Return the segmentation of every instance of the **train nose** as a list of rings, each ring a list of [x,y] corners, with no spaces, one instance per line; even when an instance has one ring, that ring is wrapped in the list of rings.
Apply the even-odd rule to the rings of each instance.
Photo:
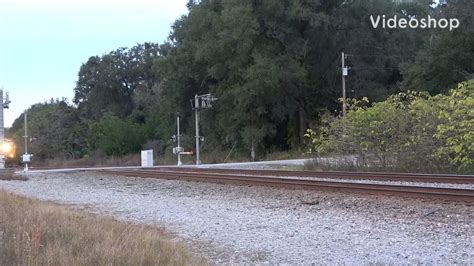
[[[2,148],[3,154],[7,154],[11,152],[12,151],[12,147],[10,143],[3,143]]]

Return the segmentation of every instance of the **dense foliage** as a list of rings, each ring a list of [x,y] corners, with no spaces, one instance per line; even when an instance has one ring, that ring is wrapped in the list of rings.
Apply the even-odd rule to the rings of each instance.
[[[397,168],[404,167],[409,171],[418,170],[422,171],[431,170],[445,171],[454,169],[468,172],[474,170],[474,81],[460,83],[455,89],[450,90],[448,95],[439,94],[434,96],[413,92],[401,93],[391,96],[387,100],[369,105],[354,104],[346,116],[337,118],[316,130],[308,130],[306,136],[309,140],[310,152],[321,154],[334,153],[359,154],[362,164],[379,164],[383,169],[395,164]]]
[[[123,120],[115,116],[106,115],[99,122],[95,122],[90,128],[89,141],[89,147],[93,150],[99,150],[103,151],[108,155],[123,155],[137,151],[141,148],[141,144],[145,142],[146,138],[144,127],[143,125]]]
[[[30,107],[28,111],[28,135],[32,137],[28,140],[32,143],[28,147],[30,153],[33,153],[37,159],[67,158],[69,159],[78,158],[84,155],[87,147],[85,137],[88,131],[87,126],[81,122],[75,107],[68,105],[65,99],[60,100],[51,100],[48,102],[36,104]],[[19,151],[23,152],[24,148],[24,114],[22,114],[13,124],[9,132],[17,144]]]
[[[320,1],[300,0],[244,0],[240,1],[208,0],[197,1],[189,0],[189,13],[175,22],[167,42],[161,45],[152,43],[139,44],[129,49],[121,48],[101,56],[92,56],[80,67],[73,102],[57,101],[35,105],[29,110],[31,114],[31,135],[37,138],[31,145],[38,158],[65,157],[78,157],[100,151],[110,155],[119,155],[136,152],[146,143],[159,143],[161,151],[171,152],[169,139],[175,132],[175,115],[179,110],[182,120],[183,144],[186,150],[193,149],[194,119],[190,101],[196,94],[212,93],[218,99],[213,108],[200,113],[201,132],[206,139],[202,147],[203,152],[236,150],[249,155],[253,148],[259,157],[269,152],[299,148],[304,142],[304,134],[308,127],[319,127],[318,131],[324,131],[323,113],[337,114],[340,110],[341,84],[341,51],[348,54],[346,62],[351,68],[347,80],[348,96],[357,99],[368,98],[372,102],[380,101],[397,92],[418,89],[432,93],[445,92],[447,88],[472,76],[474,71],[472,62],[474,47],[472,18],[470,14],[474,4],[469,0],[452,0],[446,5],[431,6],[425,1],[351,0]],[[446,30],[374,29],[369,18],[373,14],[395,15],[407,18],[426,15],[460,17],[462,27],[452,32]],[[381,134],[379,142],[371,142],[360,135],[361,149],[378,149],[382,152],[390,152],[382,134],[395,134],[391,124],[401,123],[404,118],[396,115],[401,111],[388,102],[382,102],[365,111],[373,114],[357,121],[366,126],[369,134]],[[23,117],[18,117],[10,131],[21,144]],[[391,114],[397,120],[384,123],[376,122]],[[434,141],[457,142],[439,137]],[[418,125],[406,125],[406,130],[418,128]],[[444,130],[454,134],[448,125]],[[460,149],[454,143],[451,149]],[[358,112],[351,112],[350,116],[356,116]]]

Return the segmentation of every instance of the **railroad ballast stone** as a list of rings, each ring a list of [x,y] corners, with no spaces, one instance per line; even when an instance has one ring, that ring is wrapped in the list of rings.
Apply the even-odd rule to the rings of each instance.
[[[91,173],[63,174],[32,175],[29,181],[0,181],[0,187],[28,196],[65,203],[76,204],[100,214],[110,215],[132,222],[158,225],[175,234],[177,238],[189,242],[196,252],[203,252],[215,263],[281,263],[285,264],[330,263],[383,263],[474,264],[474,258],[474,207],[462,203],[377,196],[309,191],[300,191],[261,187],[235,186],[166,180],[148,179],[114,176],[101,176]]]

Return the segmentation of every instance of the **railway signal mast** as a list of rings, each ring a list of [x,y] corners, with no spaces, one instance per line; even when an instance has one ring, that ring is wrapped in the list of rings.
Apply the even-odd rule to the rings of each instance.
[[[0,157],[0,169],[4,169],[5,167],[5,153],[4,148],[5,140],[4,117],[4,109],[8,109],[11,102],[9,99],[9,94],[5,92],[5,99],[4,96],[3,88],[1,88],[0,91],[0,146],[2,149]]]
[[[196,165],[200,165],[200,142],[205,140],[204,139],[199,133],[199,111],[202,109],[208,109],[212,108],[212,103],[218,100],[218,98],[216,98],[210,94],[199,95],[198,97],[197,93],[194,98],[190,100],[191,102],[192,107],[195,112],[196,135],[195,137],[196,139]]]
[[[181,155],[184,151],[180,144],[180,114],[181,113],[177,112],[177,135],[172,136],[173,141],[177,141],[177,147],[173,148],[173,153],[176,154],[178,159],[177,166],[182,166]]]
[[[28,154],[28,150],[27,147],[28,143],[27,124],[27,112],[25,109],[24,116],[24,133],[25,131],[24,140],[24,147],[25,151],[23,155],[22,156],[22,161],[25,165],[24,170],[24,172],[28,172],[28,163],[30,163],[33,155],[32,154]]]

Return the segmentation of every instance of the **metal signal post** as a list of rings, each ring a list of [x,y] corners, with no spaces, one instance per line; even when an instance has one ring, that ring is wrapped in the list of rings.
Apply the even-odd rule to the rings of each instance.
[[[27,147],[28,143],[27,124],[27,110],[25,110],[24,115],[24,133],[25,131],[24,140],[24,149],[25,151],[22,157],[22,160],[25,165],[24,170],[24,172],[28,172],[28,164],[31,160],[32,155],[30,154],[28,154],[28,149]]]
[[[200,95],[198,97],[197,93],[194,98],[190,100],[191,102],[192,107],[195,111],[195,117],[196,137],[195,135],[196,141],[196,165],[200,165],[200,141],[204,140],[202,136],[200,136],[199,131],[199,110],[202,109],[207,109],[212,108],[212,103],[218,100],[219,99],[214,97],[210,94]]]
[[[181,159],[181,155],[182,149],[180,145],[180,114],[178,111],[177,116],[177,148],[176,152],[177,152],[178,161],[177,165],[180,166],[182,165]]]

